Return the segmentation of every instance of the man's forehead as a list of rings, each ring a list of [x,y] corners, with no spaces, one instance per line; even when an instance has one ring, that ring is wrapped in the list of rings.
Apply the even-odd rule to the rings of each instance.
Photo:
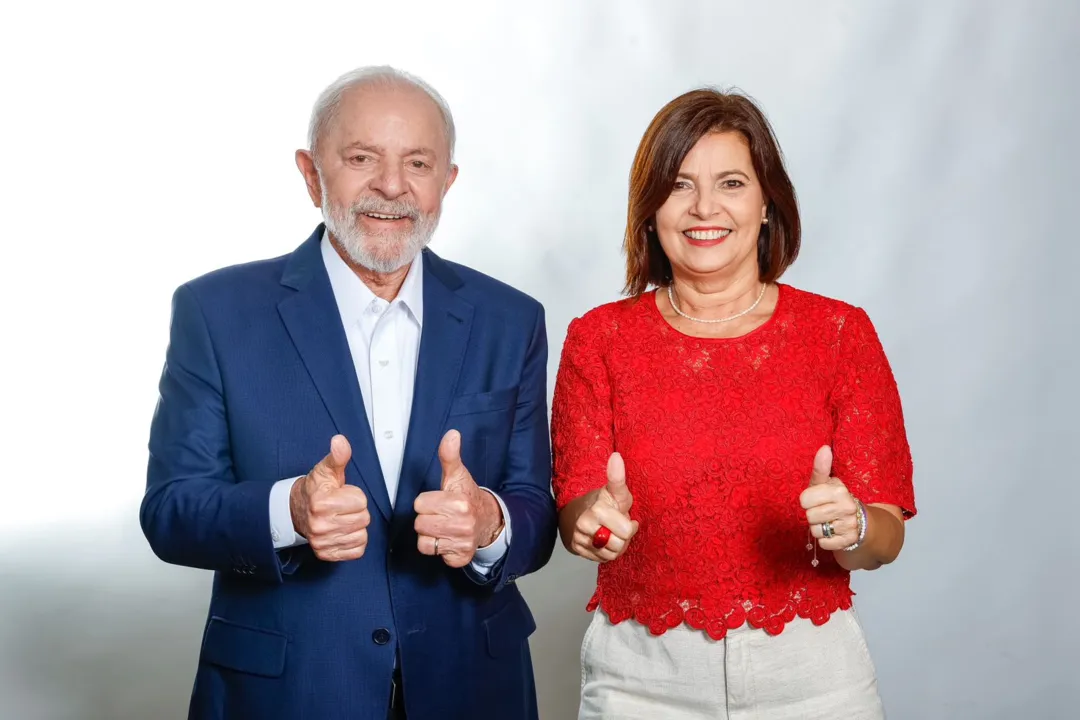
[[[406,146],[445,154],[447,150],[446,126],[440,109],[433,99],[420,89],[407,85],[370,84],[352,88],[343,96],[337,112],[334,131],[340,146],[357,144]]]

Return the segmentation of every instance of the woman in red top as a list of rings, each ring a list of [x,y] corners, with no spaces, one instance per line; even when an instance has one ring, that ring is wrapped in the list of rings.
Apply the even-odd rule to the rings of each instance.
[[[799,720],[883,717],[872,661],[852,606],[849,572],[891,563],[902,548],[905,520],[915,514],[910,453],[895,379],[869,316],[857,307],[776,282],[799,251],[800,224],[795,194],[769,123],[751,100],[738,95],[700,89],[673,100],[656,115],[641,141],[631,173],[626,238],[628,299],[596,308],[570,324],[557,379],[553,408],[554,484],[563,542],[574,553],[599,563],[597,587],[588,609],[597,611],[583,641],[581,718],[790,718]]]

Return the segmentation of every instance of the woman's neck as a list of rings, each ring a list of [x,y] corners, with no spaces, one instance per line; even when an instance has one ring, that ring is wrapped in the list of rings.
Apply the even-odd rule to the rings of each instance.
[[[720,319],[745,311],[755,303],[761,296],[763,284],[758,277],[756,268],[727,278],[699,278],[676,275],[673,282],[674,302],[683,313],[704,320]]]

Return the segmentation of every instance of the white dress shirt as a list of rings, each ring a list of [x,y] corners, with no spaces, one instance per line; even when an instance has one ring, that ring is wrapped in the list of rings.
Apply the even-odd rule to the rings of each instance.
[[[389,303],[373,293],[341,258],[324,232],[321,244],[321,251],[344,328],[391,505],[395,504],[412,405],[414,385],[423,320],[423,262],[420,253],[413,261],[397,296]],[[292,485],[298,478],[288,478],[275,483],[270,493],[270,516],[272,536],[275,550],[306,543],[306,539],[296,533],[292,523],[289,498]],[[491,545],[477,550],[472,564],[474,569],[485,574],[507,551],[510,539],[510,517],[498,494],[492,493],[500,505],[504,521],[504,529]]]

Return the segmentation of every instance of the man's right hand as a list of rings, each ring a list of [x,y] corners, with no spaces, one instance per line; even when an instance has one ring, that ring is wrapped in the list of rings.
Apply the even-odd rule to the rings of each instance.
[[[639,522],[630,519],[629,511],[634,499],[627,487],[624,461],[619,453],[614,453],[609,457],[606,486],[585,496],[586,507],[578,517],[574,527],[572,550],[584,558],[599,562],[607,562],[615,559],[623,553],[638,530]],[[606,546],[601,549],[594,548],[592,538],[601,526],[607,527],[611,534]]]
[[[317,557],[332,562],[358,559],[364,554],[368,538],[366,529],[370,522],[366,496],[360,488],[345,483],[345,469],[351,457],[351,448],[345,436],[335,435],[331,440],[330,452],[305,476],[294,483],[290,492],[290,510],[295,531],[305,538]]]

